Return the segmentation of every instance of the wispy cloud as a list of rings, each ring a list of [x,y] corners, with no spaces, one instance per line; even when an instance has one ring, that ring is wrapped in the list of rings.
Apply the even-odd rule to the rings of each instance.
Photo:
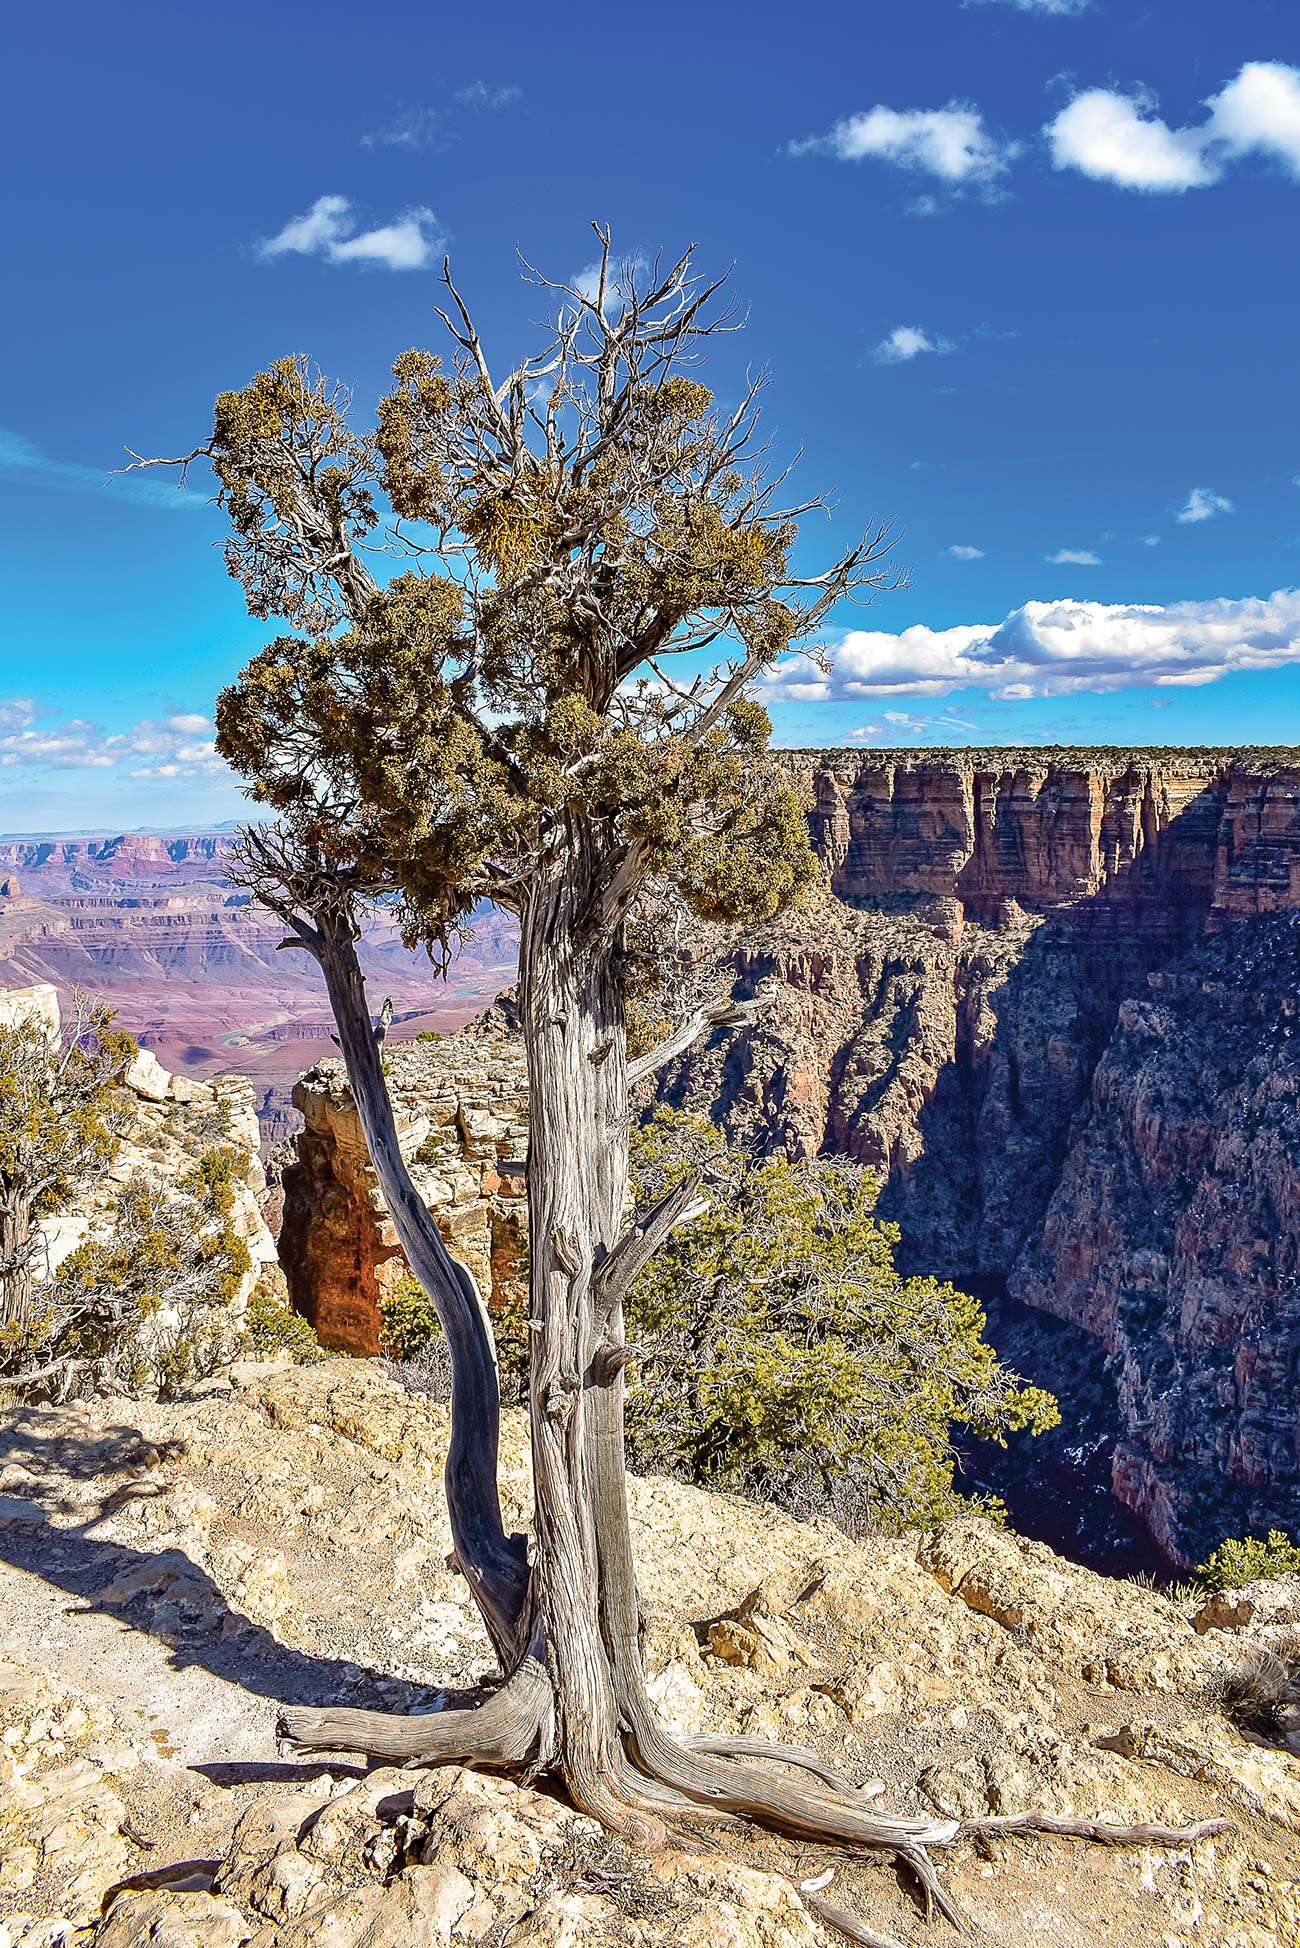
[[[457,111],[500,111],[522,98],[522,89],[514,84],[494,84],[476,78],[453,92],[444,106],[412,105],[401,108],[386,122],[360,136],[361,145],[366,148],[395,147],[418,151],[446,147],[457,139]]]
[[[1005,4],[1009,4],[1020,11],[1038,15],[1063,17],[1080,15],[1089,10],[1093,0],[1001,0]],[[990,4],[993,0],[962,0],[962,5]]]
[[[424,268],[447,242],[432,211],[424,206],[409,208],[384,225],[359,231],[351,200],[338,194],[319,197],[307,212],[290,220],[274,237],[262,240],[256,250],[265,262],[290,254],[318,256],[333,264],[377,265],[394,271]]]
[[[1190,491],[1186,502],[1176,515],[1177,522],[1181,524],[1196,524],[1210,520],[1221,514],[1227,514],[1235,511],[1235,505],[1231,500],[1205,487],[1195,487]]]
[[[819,671],[803,657],[784,658],[764,680],[760,693],[770,703],[940,697],[968,687],[983,690],[1002,700],[1209,684],[1237,670],[1268,670],[1300,662],[1300,589],[1285,589],[1263,599],[1189,601],[1165,606],[1109,604],[1087,601],[1028,602],[997,624],[972,624],[937,630],[919,624],[900,633],[852,631],[830,650],[830,673]]]
[[[1205,101],[1210,115],[1198,125],[1173,128],[1158,115],[1155,96],[1142,88],[1129,93],[1095,87],[1077,94],[1044,130],[1055,168],[1073,170],[1120,187],[1150,193],[1180,193],[1218,183],[1233,163],[1252,155],[1274,162],[1300,182],[1300,70],[1278,62],[1250,62],[1217,94]]]
[[[1052,565],[1069,565],[1093,567],[1102,565],[1100,557],[1094,551],[1062,548],[1053,554],[1045,557],[1046,561]]]
[[[205,495],[179,486],[167,475],[115,474],[109,469],[54,459],[20,433],[0,427],[0,470],[38,475],[67,490],[104,496],[141,505],[175,510],[196,508],[208,505]]]
[[[995,191],[1020,146],[996,135],[986,127],[981,112],[970,104],[952,100],[944,108],[896,110],[881,104],[838,120],[826,134],[789,143],[787,152],[793,156],[826,155],[845,162],[880,161],[911,173],[931,176],[951,192],[970,188],[988,194]],[[933,214],[938,205],[929,197],[920,213]]]
[[[956,348],[948,339],[915,326],[900,325],[874,348],[872,356],[875,363],[887,365],[907,362],[923,354],[948,354]]]
[[[1141,537],[1142,545],[1151,548],[1161,545],[1162,538],[1159,534],[1151,533]]]
[[[156,721],[143,719],[126,732],[110,733],[93,722],[72,718],[45,727],[33,699],[14,699],[0,705],[0,768],[117,769],[132,779],[185,779],[230,777],[230,772],[215,750],[213,722],[203,714],[176,712]]]
[[[985,557],[985,551],[978,547],[967,544],[953,544],[943,552],[955,559],[966,561],[981,559]]]

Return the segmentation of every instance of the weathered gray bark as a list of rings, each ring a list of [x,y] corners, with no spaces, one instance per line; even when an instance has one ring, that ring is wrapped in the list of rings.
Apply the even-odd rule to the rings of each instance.
[[[958,1922],[925,1849],[949,1844],[961,1830],[956,1821],[902,1819],[874,1812],[849,1783],[810,1752],[754,1740],[674,1740],[664,1733],[647,1695],[641,1654],[641,1622],[626,1500],[622,1296],[628,1272],[668,1230],[677,1204],[668,1203],[621,1240],[627,1171],[627,1058],[617,934],[592,925],[600,894],[599,857],[572,836],[565,864],[535,883],[521,929],[520,995],[530,1082],[530,1405],[536,1508],[531,1578],[514,1539],[504,1537],[495,1485],[498,1400],[489,1329],[470,1280],[461,1278],[402,1164],[351,931],[324,929],[318,948],[374,1167],[413,1269],[440,1309],[453,1357],[453,1439],[447,1479],[457,1550],[510,1675],[482,1706],[413,1718],[346,1710],[285,1708],[281,1728],[304,1749],[360,1749],[373,1756],[432,1764],[460,1761],[558,1774],[579,1807],[636,1841],[656,1845],[669,1824],[751,1818],[797,1837],[890,1851],[914,1870],[931,1905]],[[1087,1827],[1086,1838],[1181,1844],[1222,1828],[1214,1822],[1192,1829]],[[1074,1824],[1025,1818],[996,1823],[1008,1830],[1084,1831]]]
[[[505,1669],[510,1671],[524,1646],[528,1575],[523,1538],[505,1534],[498,1489],[499,1383],[492,1333],[485,1308],[470,1273],[453,1260],[402,1159],[380,1051],[371,1025],[351,923],[325,918],[311,947],[321,963],[349,1079],[373,1167],[410,1267],[435,1306],[450,1349],[452,1369],[451,1434],[445,1478],[450,1519],[457,1556]]]
[[[30,1202],[19,1184],[0,1183],[0,1325],[11,1326],[24,1325],[30,1316],[32,1283],[32,1247]]]

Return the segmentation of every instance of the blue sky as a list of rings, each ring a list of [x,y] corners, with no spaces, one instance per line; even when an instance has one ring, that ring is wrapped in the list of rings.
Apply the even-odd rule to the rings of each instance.
[[[519,283],[514,248],[562,276],[590,261],[590,218],[608,220],[629,253],[698,241],[704,265],[732,264],[750,329],[726,345],[710,376],[727,396],[748,361],[771,366],[766,424],[780,454],[803,446],[800,485],[835,497],[834,520],[806,533],[807,563],[875,516],[896,518],[911,589],[837,618],[830,680],[798,667],[767,686],[780,740],[791,744],[1292,741],[1300,686],[1300,15],[1292,0],[926,0],[791,7],[663,3],[643,45],[634,14],[566,34],[545,9],[271,4],[191,8],[129,3],[26,10],[8,29],[10,177],[0,484],[6,567],[0,697],[0,831],[178,824],[238,817],[242,800],[209,753],[211,701],[265,636],[222,571],[216,510],[152,477],[105,482],[126,447],[182,452],[206,435],[213,396],[279,354],[304,349],[372,401],[397,351],[437,340],[437,269],[445,245],[498,363],[528,348],[539,296]]]

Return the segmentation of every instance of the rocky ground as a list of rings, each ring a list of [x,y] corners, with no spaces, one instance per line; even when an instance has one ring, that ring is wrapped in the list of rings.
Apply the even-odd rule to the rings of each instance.
[[[4,1414],[0,1460],[0,1942],[7,1948],[238,1948],[381,1948],[449,1942],[699,1948],[791,1948],[834,1941],[799,1885],[832,1874],[821,1894],[899,1943],[941,1940],[895,1865],[738,1832],[696,1850],[636,1857],[550,1794],[463,1772],[366,1771],[349,1755],[305,1764],[276,1751],[277,1698],[429,1709],[487,1672],[491,1657],[450,1552],[440,1490],[446,1411],[403,1391],[373,1362],[337,1360],[310,1368],[238,1367],[177,1403],[107,1402]],[[975,1520],[927,1536],[861,1543],[744,1502],[650,1479],[631,1486],[655,1693],[678,1730],[730,1730],[815,1744],[891,1811],[968,1816],[1033,1808],[1090,1819],[1183,1821],[1227,1814],[1234,1831],[1178,1851],[1026,1837],[954,1847],[940,1863],[951,1893],[990,1942],[1255,1947],[1300,1941],[1300,1755],[1242,1733],[1216,1705],[1225,1679],[1269,1644],[1286,1651],[1300,1624],[1300,1578],[1194,1610],[1133,1584],[1108,1581]],[[526,1522],[528,1475],[523,1419],[508,1414],[503,1444],[507,1521]]]

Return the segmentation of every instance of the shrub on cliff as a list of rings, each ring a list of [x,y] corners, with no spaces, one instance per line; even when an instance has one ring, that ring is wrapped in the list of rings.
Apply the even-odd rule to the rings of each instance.
[[[1060,1420],[1053,1396],[1021,1383],[984,1339],[985,1316],[974,1299],[933,1278],[902,1278],[893,1264],[899,1230],[875,1217],[876,1184],[868,1172],[841,1159],[757,1161],[727,1149],[716,1129],[702,1120],[662,1109],[632,1140],[638,1191],[647,1202],[659,1198],[697,1167],[711,1187],[705,1208],[674,1233],[637,1282],[627,1302],[629,1332],[647,1349],[627,1405],[633,1458],[641,1469],[677,1473],[702,1484],[779,1501],[799,1513],[828,1509],[849,1527],[931,1525],[968,1506],[955,1487],[954,1429],[1002,1441],[1011,1430],[1044,1431]]]
[[[124,1185],[109,1216],[38,1291],[30,1338],[35,1363],[47,1367],[63,1397],[75,1391],[156,1388],[165,1396],[212,1372],[237,1349],[238,1325],[230,1310],[251,1263],[246,1244],[233,1227],[232,1153],[211,1150],[179,1181],[171,1182],[139,1172]]]
[[[335,1355],[324,1349],[309,1322],[288,1304],[265,1275],[257,1284],[246,1305],[240,1335],[240,1351],[251,1360],[268,1360],[284,1355],[295,1365],[313,1364]]]
[[[104,1178],[117,1149],[125,1115],[114,1087],[138,1050],[132,1038],[113,1028],[113,1012],[76,994],[67,1028],[34,1012],[0,1026],[0,1375],[10,1385],[33,1364],[33,1328],[41,1309],[37,1288],[44,1271],[45,1243],[39,1221]]]
[[[1253,1536],[1225,1539],[1196,1570],[1196,1578],[1202,1588],[1215,1591],[1242,1587],[1253,1582],[1300,1572],[1300,1546],[1295,1545],[1287,1533],[1271,1529],[1266,1540]]]

